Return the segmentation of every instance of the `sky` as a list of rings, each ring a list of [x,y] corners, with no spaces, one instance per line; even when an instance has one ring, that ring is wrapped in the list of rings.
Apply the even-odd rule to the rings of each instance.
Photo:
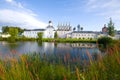
[[[46,28],[47,24],[48,26],[48,22],[50,19],[53,23],[53,25],[57,30],[57,25],[60,24],[69,24],[69,22],[74,29],[79,23],[82,28],[83,26],[83,30],[88,31],[101,31],[102,27],[109,22],[110,18],[112,18],[112,20],[115,26],[115,29],[120,30],[120,4],[119,6],[120,0],[0,0],[0,28],[3,26],[16,26],[27,29],[33,29]]]

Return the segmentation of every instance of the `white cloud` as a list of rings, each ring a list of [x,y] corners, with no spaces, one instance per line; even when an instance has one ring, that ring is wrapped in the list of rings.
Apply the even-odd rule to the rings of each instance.
[[[93,4],[98,0],[88,0],[87,3],[87,5],[91,5]]]
[[[13,0],[4,0],[7,2],[13,2]]]
[[[44,28],[48,25],[46,23],[42,22],[37,19],[32,15],[31,15],[28,13],[27,13],[16,11],[11,10],[7,9],[2,9],[4,10],[0,10],[0,22],[3,23],[14,25],[20,26],[24,28],[34,29],[35,28]]]
[[[106,17],[112,17],[114,19],[120,20],[119,13],[120,15],[119,11],[120,13],[120,4],[119,6],[120,0],[88,0],[88,2],[86,4],[86,8],[88,12],[92,12],[98,15],[100,15]]]
[[[120,0],[85,0],[87,1],[85,7],[86,12],[94,15],[100,18],[102,18],[103,21],[106,22],[106,19],[108,21],[110,17],[114,20],[113,21],[115,24],[116,29],[118,29],[119,31],[120,27],[120,4],[119,6]]]
[[[95,9],[95,10],[99,8],[100,9],[111,9],[120,7],[119,2],[120,4],[120,0],[88,0],[87,4],[86,4],[89,9]],[[96,7],[93,7],[94,6]]]
[[[11,6],[11,4],[14,8],[15,9],[9,8],[10,9],[3,8],[5,9],[0,9],[0,24],[14,26],[19,26],[19,27],[32,29],[39,28],[46,28],[47,24],[41,21],[36,17],[38,17],[37,14],[36,14],[31,10],[24,7],[21,2],[18,2],[14,0],[4,0],[8,3],[10,4],[6,6]]]
[[[23,3],[17,2],[14,0],[5,0],[6,2],[10,4],[19,8],[24,8],[22,4]]]

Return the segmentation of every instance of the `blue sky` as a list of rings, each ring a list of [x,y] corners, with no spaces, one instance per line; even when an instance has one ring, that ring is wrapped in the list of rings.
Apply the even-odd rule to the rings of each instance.
[[[31,29],[38,28],[45,28],[47,25],[49,20],[52,20],[55,29],[59,22],[60,23],[70,23],[72,27],[76,27],[79,23],[84,29],[82,30],[91,31],[89,30],[96,31],[100,31],[104,24],[106,24],[109,22],[109,18],[111,17],[115,25],[115,29],[116,29],[120,30],[120,4],[119,6],[120,0],[0,0],[0,26],[10,25],[11,26],[19,26],[22,28],[27,28]]]

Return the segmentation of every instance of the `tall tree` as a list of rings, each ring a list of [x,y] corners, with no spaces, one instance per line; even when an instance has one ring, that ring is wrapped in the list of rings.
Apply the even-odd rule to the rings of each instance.
[[[2,32],[5,33],[9,33],[9,29],[15,28],[13,29],[18,29],[18,33],[20,34],[23,33],[24,30],[19,27],[7,26],[3,26],[2,28]]]
[[[18,35],[18,29],[14,28],[9,28],[9,29],[8,33],[12,36],[10,37],[17,37]]]
[[[57,30],[54,35],[54,38],[58,38]]]
[[[108,24],[108,33],[110,36],[114,36],[115,34],[114,25],[111,18],[110,19],[110,20]]]
[[[2,28],[2,32],[5,33],[7,33],[9,31],[9,27],[7,26],[3,26]]]
[[[43,35],[42,31],[41,33],[40,31],[38,34],[38,41],[42,41]]]
[[[9,33],[11,35],[8,40],[10,42],[15,42],[17,37],[18,37],[18,29],[14,28],[9,28],[8,34]]]

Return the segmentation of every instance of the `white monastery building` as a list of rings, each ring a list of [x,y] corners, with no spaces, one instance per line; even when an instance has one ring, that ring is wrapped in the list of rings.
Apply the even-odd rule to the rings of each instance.
[[[52,21],[49,21],[49,25],[45,28],[47,29],[25,29],[22,35],[26,36],[24,37],[33,38],[37,38],[38,37],[38,33],[41,32],[43,33],[43,38],[54,38],[54,33],[55,31],[53,26]]]
[[[104,26],[105,27],[103,27],[101,32],[89,31],[84,31],[80,30],[82,31],[79,30],[80,28],[79,26],[78,30],[79,31],[74,30],[74,27],[72,30],[72,27],[69,22],[69,24],[58,24],[56,31],[55,28],[53,26],[52,20],[51,22],[50,20],[48,26],[44,29],[25,29],[22,35],[23,35],[28,38],[37,38],[38,37],[38,33],[41,32],[43,33],[43,38],[54,38],[55,31],[56,33],[57,31],[58,38],[69,38],[84,39],[96,39],[100,37],[107,36],[108,36],[107,32],[107,28],[105,24]],[[116,39],[120,39],[120,32],[116,32],[115,36],[112,38]]]
[[[62,24],[58,24],[57,28],[59,29],[56,30],[59,38],[67,38],[67,34],[71,33],[72,31],[72,26],[69,25],[71,24],[65,24],[67,25]]]

